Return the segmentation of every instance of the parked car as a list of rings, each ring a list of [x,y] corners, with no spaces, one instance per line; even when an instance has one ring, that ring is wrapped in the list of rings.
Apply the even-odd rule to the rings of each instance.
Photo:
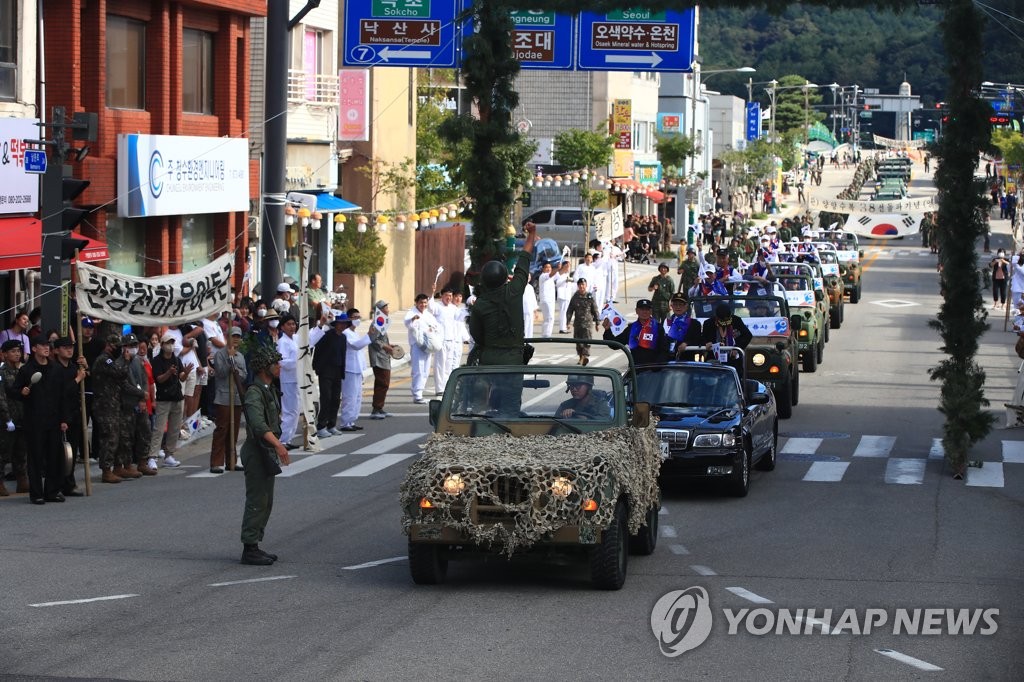
[[[587,237],[585,233],[586,222],[583,210],[579,207],[557,206],[559,207],[541,207],[524,211],[522,226],[527,222],[533,222],[537,227],[537,238],[551,238],[560,244],[569,246],[574,256],[582,255],[586,247]],[[590,225],[593,229],[593,216],[607,211],[607,209],[592,209]]]

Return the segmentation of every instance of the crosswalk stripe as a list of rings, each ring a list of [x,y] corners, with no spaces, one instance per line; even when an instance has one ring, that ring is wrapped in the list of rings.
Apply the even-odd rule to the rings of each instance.
[[[849,462],[813,462],[802,480],[805,481],[828,482],[836,482],[841,481],[849,465]]]
[[[1002,443],[1002,455],[1004,463],[1019,463],[1024,464],[1024,442],[1018,441],[1008,441],[1004,440]]]
[[[226,474],[216,474],[212,473],[208,470],[196,473],[187,475],[188,478],[217,478]]]
[[[352,455],[358,455],[377,454],[387,452],[412,441],[417,440],[427,435],[421,431],[416,433],[397,433],[358,450],[354,451]]]
[[[941,438],[933,438],[932,444],[928,456],[929,459],[944,459],[944,449]]]
[[[289,465],[282,468],[282,473],[278,475],[278,478],[284,478],[293,476],[334,461],[346,456],[342,454],[310,454],[297,458]]]
[[[892,458],[887,461],[885,476],[885,482],[889,484],[898,484],[909,485],[922,484],[925,472],[926,459],[902,458]]]
[[[1004,475],[1003,464],[999,462],[985,462],[984,466],[980,468],[967,468],[967,486],[978,487],[1004,487]]]
[[[812,438],[794,437],[788,439],[780,452],[784,454],[814,454],[824,439],[818,438]]]
[[[373,458],[353,467],[333,475],[333,477],[363,477],[371,475],[406,459],[416,456],[418,453],[386,453]]]
[[[363,433],[345,433],[338,435],[333,435],[318,441],[320,448],[328,448],[342,445],[363,436]]]
[[[858,457],[887,457],[892,450],[896,440],[896,437],[887,436],[865,435],[861,437],[853,456]]]

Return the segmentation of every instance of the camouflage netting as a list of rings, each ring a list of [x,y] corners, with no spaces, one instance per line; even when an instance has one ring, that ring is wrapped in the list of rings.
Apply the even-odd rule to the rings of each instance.
[[[648,428],[621,427],[584,434],[523,436],[499,435],[468,437],[433,434],[424,447],[424,455],[410,466],[400,491],[405,533],[414,522],[445,526],[465,533],[472,543],[510,556],[518,550],[526,549],[564,525],[579,525],[584,537],[608,526],[614,513],[614,502],[624,490],[630,501],[629,530],[634,535],[641,529],[647,510],[658,502],[659,489],[657,479],[661,462],[660,445],[653,422]],[[556,497],[551,492],[551,484],[558,475],[571,479],[573,490],[567,497]],[[445,479],[457,473],[466,488],[454,496],[443,491]],[[596,512],[583,512],[581,502],[590,498],[600,501]],[[424,515],[418,506],[422,497],[429,498],[435,507]]]

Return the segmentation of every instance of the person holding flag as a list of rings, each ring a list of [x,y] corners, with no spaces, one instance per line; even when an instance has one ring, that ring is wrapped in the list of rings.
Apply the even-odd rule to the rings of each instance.
[[[628,347],[633,355],[636,364],[654,364],[664,362],[668,352],[668,337],[662,328],[661,323],[653,317],[653,303],[648,299],[639,299],[636,304],[637,320],[627,326],[618,334],[613,333],[612,320],[607,316],[603,321],[604,330],[603,338],[620,342]]]
[[[384,300],[378,300],[375,304],[375,309],[368,335],[370,339],[369,351],[369,359],[374,375],[374,380],[370,419],[378,420],[393,416],[384,410],[384,405],[390,385],[391,371],[391,361],[394,350],[389,338],[388,333],[390,323],[389,316],[389,303]]]
[[[702,342],[702,331],[700,323],[692,318],[689,313],[689,301],[683,292],[677,292],[672,297],[670,303],[671,313],[663,323],[665,334],[669,338],[668,346],[669,358],[680,359],[684,351],[690,346],[700,346]]]

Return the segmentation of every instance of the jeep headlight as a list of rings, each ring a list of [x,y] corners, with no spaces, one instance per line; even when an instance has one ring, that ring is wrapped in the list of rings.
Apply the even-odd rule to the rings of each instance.
[[[803,338],[808,336],[808,333],[806,329],[802,328],[799,331],[799,336]]]
[[[735,436],[729,432],[724,434],[706,434],[698,435],[694,440],[693,447],[730,447],[735,445]]]
[[[558,476],[553,479],[550,488],[551,492],[555,497],[566,498],[573,492],[573,485],[570,479],[564,476]]]
[[[751,359],[752,364],[757,367],[760,367],[764,365],[766,361],[766,356],[762,353],[755,353]]]
[[[461,493],[465,490],[466,485],[461,475],[457,473],[447,475],[443,482],[442,487],[445,493],[452,495],[457,495]]]

